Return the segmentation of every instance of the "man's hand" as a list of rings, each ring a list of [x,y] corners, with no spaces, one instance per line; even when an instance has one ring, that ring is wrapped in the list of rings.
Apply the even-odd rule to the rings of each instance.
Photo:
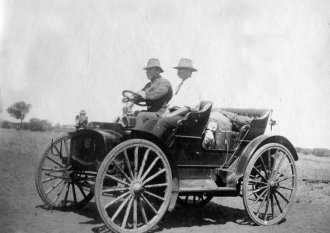
[[[122,100],[123,103],[125,103],[129,101],[128,97],[123,97]]]

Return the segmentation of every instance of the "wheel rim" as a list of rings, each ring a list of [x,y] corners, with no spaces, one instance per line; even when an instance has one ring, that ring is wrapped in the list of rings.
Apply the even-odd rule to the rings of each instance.
[[[260,148],[252,157],[246,169],[243,182],[243,197],[245,208],[253,222],[259,225],[270,225],[280,222],[285,217],[292,205],[296,194],[297,184],[297,175],[293,157],[289,150],[285,147],[279,144],[274,143],[272,144],[268,144]]]
[[[179,195],[178,199],[178,203],[183,206],[189,207],[192,206],[199,207],[204,205],[208,203],[212,198],[213,197],[204,193],[202,194],[197,194],[195,195],[191,194],[183,195]]]
[[[106,225],[115,232],[144,232],[149,230],[158,223],[166,211],[168,206],[172,189],[171,181],[172,177],[170,165],[164,153],[156,146],[153,143],[143,140],[132,139],[121,144],[112,150],[102,163],[97,176],[95,191],[96,191],[96,201],[99,212]]]
[[[66,135],[53,141],[53,142],[49,144],[39,158],[37,166],[35,179],[37,190],[39,195],[46,205],[52,208],[59,208],[64,209],[68,208],[81,207],[88,203],[93,198],[94,194],[93,190],[96,176],[96,172],[88,171],[77,171],[72,167],[70,153],[70,136]]]

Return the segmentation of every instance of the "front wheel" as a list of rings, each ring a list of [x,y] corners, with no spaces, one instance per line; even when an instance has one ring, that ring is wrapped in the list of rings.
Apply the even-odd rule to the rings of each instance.
[[[40,197],[46,205],[50,208],[65,209],[78,208],[82,207],[92,199],[94,195],[94,183],[96,175],[96,172],[89,171],[79,171],[74,169],[72,165],[72,161],[70,153],[70,146],[71,138],[68,134],[58,138],[47,145],[45,149],[38,159],[36,168],[35,179],[36,187]]]
[[[297,174],[293,156],[289,150],[283,145],[276,143],[270,143],[263,146],[254,153],[246,168],[243,180],[243,199],[245,208],[249,216],[253,222],[259,225],[270,225],[278,223],[286,216],[294,201],[297,189]]]
[[[95,187],[96,202],[99,213],[105,224],[114,232],[146,232],[155,226],[160,220],[165,213],[168,207],[172,190],[172,176],[170,164],[166,156],[160,148],[153,143],[142,139],[131,139],[120,144],[113,149],[106,157],[101,165],[97,175]]]

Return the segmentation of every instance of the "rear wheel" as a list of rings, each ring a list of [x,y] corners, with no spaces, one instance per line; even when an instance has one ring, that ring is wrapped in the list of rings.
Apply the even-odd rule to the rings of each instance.
[[[159,147],[151,142],[140,139],[131,139],[120,144],[113,149],[106,157],[102,163],[97,175],[95,189],[97,207],[101,217],[106,225],[114,232],[146,232],[155,226],[160,220],[165,213],[168,207],[172,190],[172,176],[170,164],[166,156]]]
[[[270,143],[263,146],[253,155],[246,168],[243,181],[243,199],[245,208],[253,222],[259,225],[271,225],[280,222],[286,215],[293,204],[297,188],[297,175],[293,157],[290,151],[283,145],[276,143]]]
[[[209,202],[210,202],[213,196],[203,193],[201,194],[185,194],[179,195],[178,200],[177,200],[180,205],[187,207],[193,206],[195,207],[199,207],[203,206]]]
[[[39,195],[46,205],[51,208],[67,209],[74,208],[78,208],[83,206],[89,202],[93,198],[94,194],[93,190],[96,172],[78,171],[73,169],[71,162],[72,162],[70,155],[70,135],[65,135],[54,140],[48,145],[38,159],[35,177],[35,182]]]

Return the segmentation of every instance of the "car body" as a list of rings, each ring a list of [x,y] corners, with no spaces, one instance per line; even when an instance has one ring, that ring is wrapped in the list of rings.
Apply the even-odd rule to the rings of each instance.
[[[270,225],[280,222],[287,214],[295,197],[297,186],[297,176],[294,161],[299,159],[292,144],[285,137],[278,135],[264,135],[272,111],[265,109],[225,109],[213,108],[213,102],[203,100],[198,111],[187,113],[185,118],[179,121],[176,128],[166,132],[166,139],[161,139],[148,132],[134,130],[135,115],[130,108],[126,108],[122,117],[116,122],[111,123],[101,122],[90,122],[87,129],[79,129],[57,140],[51,142],[40,157],[36,172],[36,181],[38,192],[45,203],[50,207],[57,208],[80,207],[87,203],[95,195],[96,203],[102,220],[113,232],[146,232],[153,228],[160,220],[166,211],[172,211],[177,204],[199,206],[204,205],[216,196],[242,196],[245,208],[252,221],[259,225]],[[223,132],[221,144],[216,148],[206,149],[202,145],[211,111],[224,110],[242,116],[249,116],[252,121],[232,131]],[[55,184],[45,187],[49,183],[56,180]],[[45,164],[50,157],[50,166]]]

